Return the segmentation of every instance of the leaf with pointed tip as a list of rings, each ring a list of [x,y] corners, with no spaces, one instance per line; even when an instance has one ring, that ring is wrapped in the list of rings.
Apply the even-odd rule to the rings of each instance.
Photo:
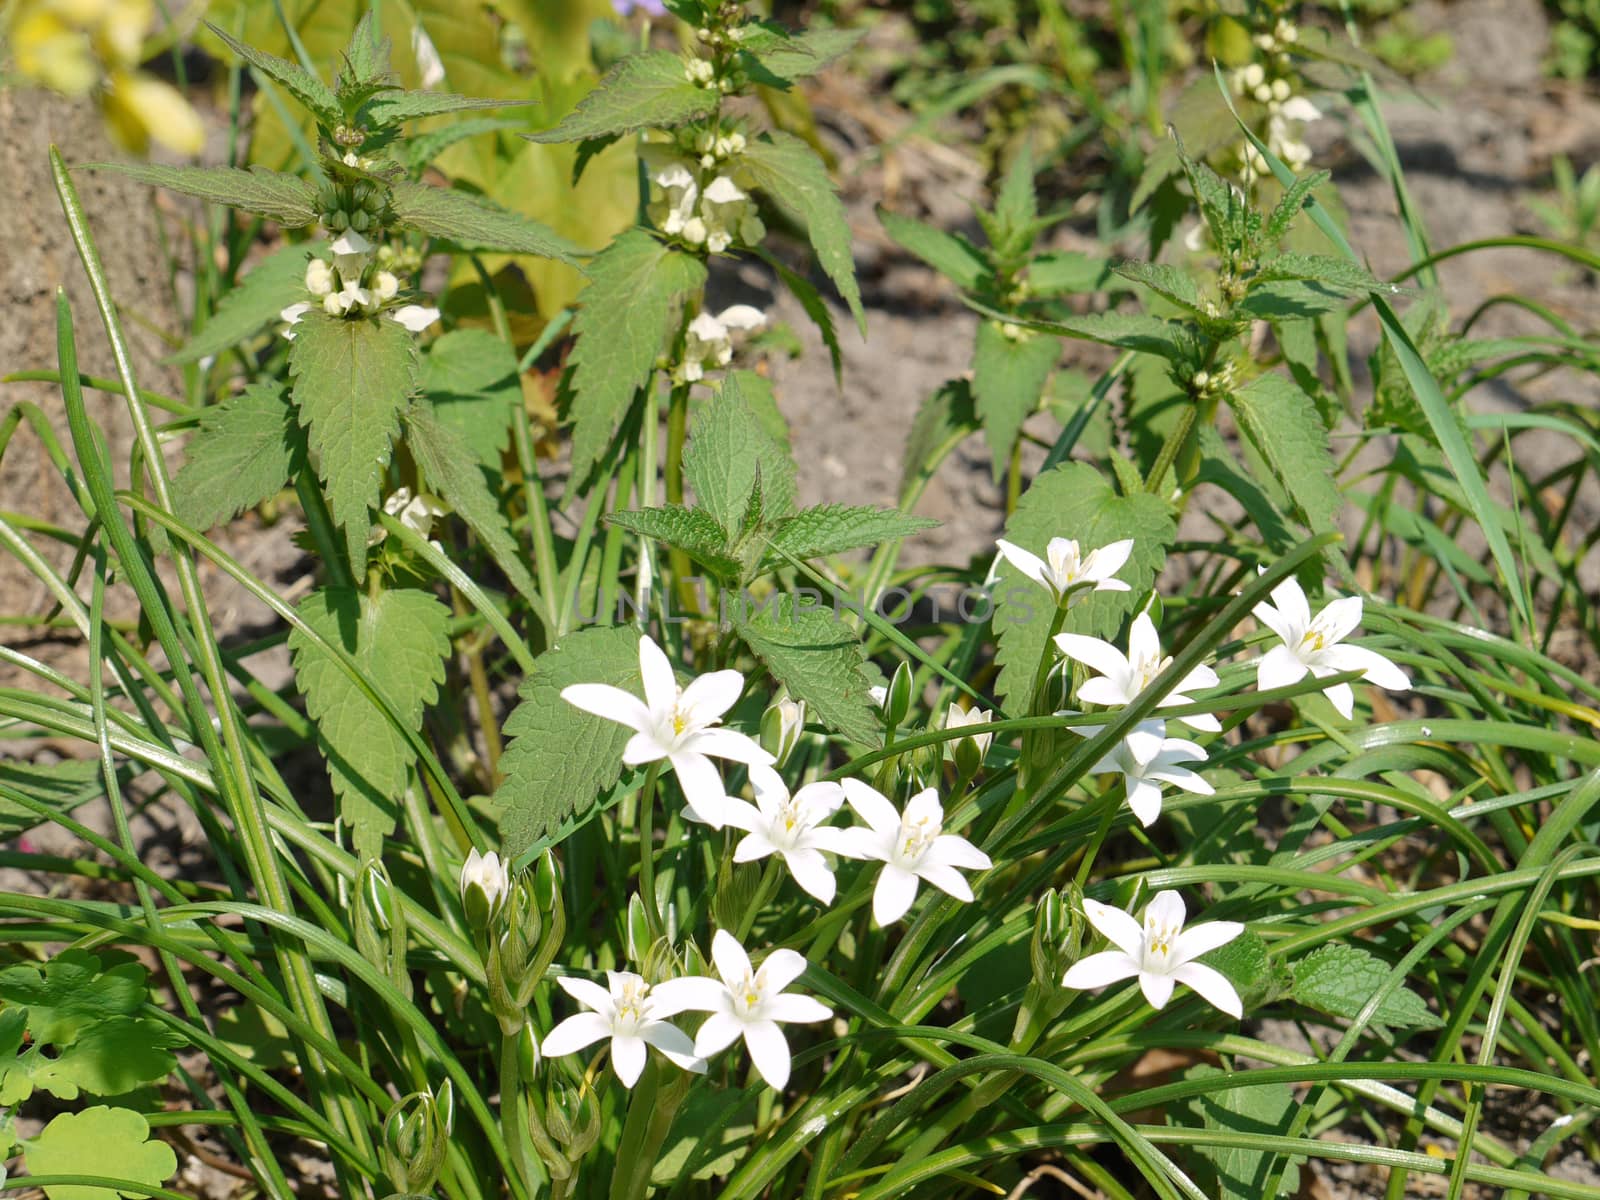
[[[307,108],[330,130],[342,121],[344,115],[338,97],[324,82],[297,64],[242,43],[213,23],[207,22],[207,27],[231,49],[248,63],[254,66],[287,90]]]
[[[1051,297],[1066,294],[1080,294],[1096,292],[1104,288],[1110,277],[1111,267],[1107,260],[1075,251],[1064,251],[1037,256],[1028,263],[1025,276],[1029,294],[1040,297]]]
[[[392,832],[415,755],[411,743],[332,658],[298,629],[290,632],[289,643],[298,687],[304,697],[343,817],[360,860],[381,855],[384,838]],[[310,594],[297,608],[298,615],[321,637],[351,655],[364,678],[412,731],[420,730],[423,715],[445,677],[445,659],[449,652],[449,610],[428,592],[411,588],[369,592],[330,587]]]
[[[431,488],[464,520],[517,590],[536,607],[539,601],[536,585],[522,560],[520,550],[507,525],[498,499],[491,489],[484,468],[469,441],[440,419],[431,402],[415,401],[406,410],[407,445]]]
[[[258,383],[202,412],[199,431],[185,447],[185,465],[172,480],[175,516],[197,530],[206,530],[274,496],[303,465],[306,440],[281,383]]]
[[[1051,537],[1076,539],[1083,554],[1123,538],[1134,540],[1132,554],[1117,578],[1130,585],[1131,591],[1092,591],[1074,601],[1062,629],[1101,638],[1112,637],[1152,584],[1177,533],[1167,503],[1160,497],[1143,492],[1120,497],[1092,465],[1068,461],[1036,477],[1006,524],[1005,537],[1041,558]],[[997,686],[1010,715],[1029,715],[1034,701],[1033,689],[1037,668],[1045,647],[1055,605],[1047,591],[1002,557],[998,564],[993,590],[995,631],[1000,675]]]
[[[999,324],[986,320],[978,326],[974,350],[972,390],[991,453],[994,474],[997,479],[1004,470],[1025,420],[1038,410],[1051,371],[1060,357],[1061,345],[1053,335],[1023,332],[1018,337],[1008,337]]]
[[[904,538],[937,525],[937,521],[911,515],[894,509],[836,504],[826,504],[803,509],[769,527],[766,538],[774,553],[784,562],[787,556],[804,560],[876,545],[885,541]]]
[[[1392,969],[1375,955],[1357,947],[1335,943],[1318,948],[1293,966],[1293,999],[1321,1012],[1347,1020],[1356,1017],[1372,996],[1388,979]],[[1443,1021],[1430,1010],[1421,996],[1408,987],[1400,986],[1385,997],[1372,1018],[1374,1024],[1402,1028],[1428,1029],[1441,1027]]]
[[[530,100],[510,100],[490,97],[480,98],[437,92],[403,91],[379,95],[365,105],[365,113],[371,128],[378,129],[412,120],[464,111],[521,107],[534,103]]]
[[[504,732],[510,743],[501,760],[502,781],[493,796],[501,812],[502,850],[508,858],[515,858],[541,838],[553,835],[573,816],[591,809],[599,795],[618,781],[622,771],[622,753],[633,731],[623,724],[579,710],[560,697],[565,686],[582,683],[607,684],[642,696],[638,631],[630,626],[582,629],[565,635],[535,660],[534,669],[518,689],[519,703],[506,722]]]
[[[665,50],[652,50],[630,55],[616,63],[585,98],[553,128],[524,136],[537,143],[577,142],[650,127],[667,129],[710,113],[719,104],[720,94],[689,79],[684,58]]]
[[[483,466],[496,471],[510,442],[510,430],[516,406],[524,400],[516,356],[502,339],[483,329],[457,329],[441,335],[430,344],[422,364],[422,390],[433,407],[436,418],[467,443]]]
[[[966,291],[976,291],[991,272],[991,266],[982,251],[965,238],[879,207],[877,214],[885,231],[893,241]]]
[[[1264,375],[1230,396],[1230,403],[1242,431],[1266,463],[1312,533],[1331,531],[1344,502],[1333,476],[1334,465],[1326,430],[1313,399],[1289,380],[1277,374]],[[1336,549],[1326,552],[1330,561],[1344,561]]]
[[[680,549],[724,579],[737,583],[743,574],[743,565],[729,550],[732,537],[706,510],[678,505],[665,506],[613,513],[607,518],[608,523]]]
[[[226,353],[269,324],[279,321],[282,309],[307,298],[304,282],[308,259],[320,256],[327,244],[319,241],[282,247],[256,265],[224,295],[202,327],[167,361],[175,363],[193,362]]]
[[[344,531],[354,577],[364,577],[370,520],[369,507],[376,504],[403,408],[418,385],[417,352],[414,337],[395,321],[379,318],[349,319],[311,312],[298,322],[289,361],[293,400],[301,425],[306,428],[311,455],[325,486],[333,519]]]
[[[792,697],[805,702],[824,724],[858,743],[875,746],[881,739],[878,718],[869,694],[872,683],[865,671],[865,653],[856,632],[825,605],[801,605],[793,594],[779,593],[757,607],[741,594],[733,620],[739,635]]]
[[[774,518],[788,515],[794,504],[796,468],[786,448],[764,426],[744,398],[738,372],[726,378],[719,395],[701,407],[694,424],[694,432],[683,455],[684,475],[699,503],[724,529],[739,529],[759,474],[765,510]]]
[[[1129,261],[1115,264],[1112,269],[1117,274],[1144,286],[1189,312],[1203,315],[1200,296],[1194,281],[1186,272],[1167,264]]]
[[[820,336],[829,353],[836,385],[842,382],[842,352],[832,314],[816,288],[804,277],[791,270],[774,255],[758,249],[757,254],[772,267],[818,330]]]
[[[1006,315],[978,305],[972,305],[980,312],[1002,322],[1011,322],[1027,328],[1095,341],[1158,356],[1176,362],[1196,361],[1202,349],[1199,336],[1185,324],[1145,314],[1112,312],[1094,313],[1054,320],[1037,320]]]
[[[589,283],[579,295],[581,306],[572,326],[576,339],[570,358],[574,419],[572,478],[581,482],[603,454],[634,401],[635,392],[647,382],[669,335],[668,324],[678,300],[704,283],[707,274],[701,259],[673,248],[642,229],[633,229],[619,236],[589,263]]]
[[[478,197],[456,190],[402,180],[393,184],[392,207],[399,222],[466,251],[481,250],[533,255],[573,265],[573,256],[584,252],[543,225]]]
[[[772,204],[806,231],[818,262],[849,307],[865,337],[866,320],[855,275],[851,233],[845,210],[828,176],[827,167],[812,148],[799,138],[781,131],[771,131],[750,142],[739,161]]]
[[[401,152],[412,174],[419,173],[445,151],[459,142],[482,134],[521,128],[525,123],[518,118],[500,117],[476,117],[449,123],[441,128],[427,131],[407,140]]]
[[[1169,1123],[1180,1127],[1197,1124],[1207,1130],[1283,1137],[1289,1134],[1296,1108],[1295,1094],[1286,1083],[1239,1084],[1240,1077],[1248,1079],[1248,1070],[1231,1075],[1205,1063],[1185,1071],[1185,1079],[1214,1079],[1221,1086],[1184,1101],[1180,1110],[1189,1117],[1185,1122],[1175,1119],[1180,1113],[1168,1113]],[[1242,1146],[1219,1146],[1197,1143],[1192,1150],[1216,1178],[1209,1182],[1219,1200],[1262,1200],[1267,1196],[1287,1197],[1299,1194],[1299,1172],[1292,1164],[1281,1177],[1275,1169],[1276,1155],[1271,1151]]]
[[[84,169],[113,171],[152,185],[163,187],[204,200],[242,209],[272,219],[289,228],[299,228],[313,223],[318,217],[315,188],[297,177],[259,167],[250,168],[173,166],[145,163],[121,163],[101,162],[83,164]]]
[[[815,29],[761,41],[747,40],[741,43],[741,49],[758,63],[761,70],[780,82],[788,83],[819,72],[829,64],[849,51],[864,36],[865,30]]]
[[[953,448],[979,428],[970,386],[966,380],[952,380],[944,384],[924,401],[913,421],[906,443],[900,487],[901,500],[904,504],[919,476],[930,475]]]
[[[1310,173],[1299,178],[1283,195],[1269,216],[1265,229],[1266,237],[1273,242],[1277,242],[1287,234],[1294,221],[1315,190],[1331,179],[1331,173],[1325,170]]]

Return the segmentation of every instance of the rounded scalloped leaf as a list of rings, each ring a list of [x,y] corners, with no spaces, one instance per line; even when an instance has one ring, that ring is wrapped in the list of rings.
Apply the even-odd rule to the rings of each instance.
[[[127,1109],[98,1106],[80,1112],[59,1115],[35,1138],[24,1144],[24,1159],[30,1175],[102,1176],[111,1180],[160,1186],[177,1172],[176,1153],[164,1142],[150,1140],[149,1124],[141,1114]],[[76,1184],[43,1186],[49,1200],[112,1200],[116,1195],[138,1196],[112,1188]]]

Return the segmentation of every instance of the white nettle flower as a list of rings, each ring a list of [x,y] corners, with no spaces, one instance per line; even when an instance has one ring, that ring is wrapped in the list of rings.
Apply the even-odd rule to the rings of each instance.
[[[648,170],[649,192],[647,211],[653,224],[665,234],[697,241],[704,241],[703,224],[698,240],[685,237],[689,222],[698,219],[699,189],[697,178],[689,165],[664,146],[646,146],[642,153]]]
[[[736,240],[746,245],[757,245],[766,234],[752,197],[729,176],[720,175],[704,188],[699,213],[704,224],[706,248],[715,254],[724,251]]]
[[[731,729],[717,728],[723,714],[737,701],[745,683],[742,674],[732,669],[699,676],[686,687],[679,688],[669,658],[649,636],[640,640],[640,666],[645,698],[643,702],[631,692],[605,684],[574,684],[561,691],[562,698],[581,710],[621,723],[636,731],[623,752],[623,762],[632,766],[666,759],[673,768],[689,806],[689,817],[722,828],[726,794],[712,757],[758,766],[770,766],[774,759],[751,738]]]
[[[304,282],[309,293],[314,297],[324,297],[332,293],[335,289],[333,270],[328,262],[319,258],[311,258],[308,263]]]
[[[1363,602],[1358,596],[1332,600],[1313,618],[1304,591],[1292,577],[1278,584],[1270,594],[1274,604],[1260,603],[1253,610],[1255,617],[1282,641],[1258,662],[1257,687],[1263,690],[1294,685],[1308,673],[1319,679],[1350,671],[1362,670],[1364,680],[1389,690],[1404,691],[1410,688],[1410,678],[1389,659],[1371,650],[1343,642],[1361,623]],[[1350,683],[1338,683],[1323,691],[1340,715],[1348,719],[1353,715],[1354,697]]]
[[[869,687],[868,692],[869,696],[875,705],[881,709],[887,704],[888,690],[887,685],[875,685]]]
[[[771,1087],[781,1090],[789,1079],[792,1052],[778,1023],[813,1023],[830,1019],[832,1010],[811,997],[782,991],[806,969],[806,958],[791,949],[773,949],[756,970],[738,940],[725,930],[718,930],[712,941],[712,959],[721,978],[685,977],[662,982],[653,991],[658,1018],[684,1011],[705,1011],[711,1014],[697,1032],[692,1051],[704,1059],[716,1054],[742,1036],[758,1073]]]
[[[1079,701],[1116,708],[1132,703],[1171,662],[1171,657],[1162,655],[1158,634],[1148,614],[1142,612],[1131,624],[1126,656],[1107,642],[1085,635],[1062,633],[1054,641],[1065,656],[1100,673],[1077,689]],[[1219,678],[1211,668],[1202,664],[1189,673],[1159,702],[1158,708],[1192,703],[1188,690],[1216,686]],[[1212,714],[1201,713],[1175,718],[1195,729],[1220,733],[1220,721]],[[1148,738],[1136,733],[1132,735],[1141,757],[1152,758],[1157,751]]]
[[[836,880],[824,853],[845,853],[844,830],[825,824],[845,801],[845,791],[839,783],[817,782],[804,786],[791,796],[782,778],[769,767],[753,766],[749,771],[757,802],[753,805],[731,796],[723,802],[724,823],[747,832],[734,849],[735,862],[749,862],[778,853],[798,885],[826,905],[832,902],[836,893]]]
[[[987,870],[993,865],[989,857],[963,837],[942,833],[943,809],[934,788],[925,789],[910,799],[902,815],[885,796],[858,780],[848,779],[842,782],[848,804],[867,825],[842,831],[842,841],[848,856],[884,862],[874,892],[874,918],[881,927],[900,919],[913,904],[921,879],[962,902],[973,900],[972,890],[958,869]]]
[[[419,21],[413,28],[411,38],[413,52],[419,71],[419,86],[425,90],[433,89],[445,80],[446,72],[441,57],[435,44]]]
[[[1129,914],[1085,897],[1083,903],[1088,922],[1117,948],[1080,959],[1064,974],[1063,986],[1075,989],[1099,988],[1136,976],[1147,1001],[1158,1010],[1166,1005],[1177,983],[1185,983],[1216,1008],[1238,1019],[1242,1014],[1242,1004],[1234,987],[1219,971],[1193,960],[1235,939],[1245,927],[1236,921],[1203,922],[1184,931],[1185,905],[1177,891],[1156,893],[1144,911],[1143,926]]]
[[[388,311],[386,315],[414,334],[419,333],[440,319],[440,311],[437,307],[410,304]]]
[[[413,494],[410,488],[402,486],[388,496],[383,505],[384,512],[397,518],[400,523],[442,550],[439,542],[430,539],[436,521],[450,513],[451,509],[435,496],[425,492]],[[368,544],[376,544],[384,539],[386,531],[380,527],[373,529]]]
[[[375,274],[373,282],[372,293],[380,303],[394,299],[399,290],[399,281],[397,276],[390,271],[380,270]]]
[[[359,281],[374,252],[374,245],[364,235],[349,229],[339,236],[330,246],[333,257],[333,267],[338,273],[340,279],[346,286]]]
[[[1044,559],[1004,539],[996,540],[999,553],[1027,577],[1047,588],[1059,607],[1075,589],[1091,588],[1097,591],[1130,591],[1130,585],[1113,577],[1128,560],[1134,545],[1131,539],[1116,541],[1081,555],[1077,540],[1055,537],[1048,542]]]
[[[717,314],[702,311],[690,322],[686,334],[682,362],[677,372],[680,382],[694,382],[702,379],[707,369],[717,369],[727,367],[732,359],[732,332],[757,329],[765,323],[765,316],[760,310],[748,305],[734,305]]]
[[[631,1089],[646,1065],[648,1046],[653,1046],[678,1067],[701,1074],[708,1068],[703,1058],[695,1055],[693,1042],[685,1032],[657,1016],[659,988],[654,989],[639,975],[629,972],[607,971],[609,989],[589,980],[568,976],[558,977],[557,983],[590,1011],[579,1013],[557,1024],[545,1039],[541,1052],[548,1057],[561,1057],[583,1049],[599,1041],[609,1039],[612,1068],[625,1087]]]
[[[945,730],[952,730],[971,725],[987,724],[995,720],[991,710],[976,708],[965,710],[952,701],[947,708],[945,723]],[[993,732],[970,734],[965,740],[972,742],[977,748],[980,758],[986,753],[993,740]]]
[[[299,302],[286,307],[280,311],[279,317],[287,326],[281,335],[287,340],[292,341],[295,336],[294,327],[303,316],[314,307],[310,302]]]
[[[1123,777],[1128,806],[1143,826],[1150,826],[1160,814],[1162,807],[1162,784],[1170,784],[1192,793],[1214,795],[1214,788],[1187,764],[1204,764],[1207,752],[1193,741],[1166,737],[1166,724],[1163,719],[1140,721],[1129,736],[1122,739],[1090,769],[1092,774],[1119,772]],[[1091,737],[1104,726],[1079,726],[1077,731]]]

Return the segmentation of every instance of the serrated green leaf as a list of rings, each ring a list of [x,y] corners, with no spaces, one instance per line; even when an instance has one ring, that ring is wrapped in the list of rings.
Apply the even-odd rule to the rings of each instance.
[[[175,516],[192,527],[203,531],[265,501],[281,490],[303,462],[306,440],[280,383],[258,383],[202,412],[199,431],[185,447],[185,465],[172,480]]]
[[[613,513],[607,518],[609,523],[680,549],[724,579],[738,582],[743,572],[743,565],[730,549],[733,538],[707,511],[676,505]]]
[[[1333,476],[1334,465],[1328,441],[1328,434],[1313,399],[1285,377],[1268,373],[1229,397],[1241,430],[1269,466],[1300,517],[1314,534],[1332,530],[1343,500]],[[1336,550],[1329,549],[1329,560],[1344,561]]]
[[[28,1027],[34,1040],[60,1045],[69,1044],[98,1023],[135,1014],[147,998],[147,970],[137,962],[120,962],[103,970],[101,958],[82,949],[68,949],[40,966],[23,964],[0,970],[0,1001],[29,1008]]]
[[[1112,637],[1152,585],[1177,532],[1166,502],[1146,492],[1120,497],[1093,466],[1068,461],[1036,477],[1006,524],[1006,539],[1042,557],[1052,536],[1075,539],[1084,553],[1114,541],[1131,537],[1135,544],[1128,563],[1116,576],[1131,586],[1130,592],[1094,591],[1074,601],[1062,629],[1101,638]],[[995,576],[993,625],[997,639],[998,689],[1011,715],[1027,715],[1032,707],[1035,674],[1046,644],[1053,613],[1052,597],[1039,585],[1021,574],[1008,560],[1001,559]]]
[[[920,476],[931,473],[950,451],[979,428],[970,384],[964,380],[952,380],[943,385],[928,397],[919,408],[908,435],[904,454],[900,492],[903,504]]]
[[[652,50],[628,56],[614,65],[584,99],[553,128],[525,136],[536,143],[579,142],[649,127],[670,128],[710,113],[719,104],[719,93],[689,80],[684,59],[668,51]]]
[[[755,184],[777,208],[807,232],[814,255],[850,309],[864,338],[867,325],[856,278],[852,250],[852,236],[845,210],[829,178],[825,164],[804,140],[781,131],[772,131],[750,142],[739,161],[749,172]]]
[[[571,356],[574,427],[572,478],[582,481],[604,452],[632,404],[636,391],[647,382],[668,335],[668,323],[680,298],[705,283],[706,269],[699,258],[676,250],[639,228],[620,235],[589,263],[589,283],[579,297],[581,306],[573,325],[576,341]]]
[[[816,327],[829,353],[836,386],[842,383],[842,352],[832,314],[816,288],[806,278],[791,270],[775,256],[759,251],[761,258],[774,268],[782,281]]]
[[[980,307],[979,311],[1003,321],[1010,321],[1024,327],[1079,338],[1159,356],[1170,361],[1183,363],[1195,361],[1201,352],[1198,336],[1184,324],[1145,314],[1108,312],[1069,317],[1056,321],[1036,321],[995,313]]]
[[[827,504],[807,508],[770,526],[765,535],[774,554],[804,560],[876,545],[885,541],[907,537],[925,529],[937,526],[938,522],[892,509],[836,504]]]
[[[1205,1129],[1279,1137],[1288,1135],[1296,1108],[1295,1094],[1285,1082],[1237,1086],[1237,1072],[1228,1084],[1186,1100],[1182,1104],[1189,1121],[1178,1121],[1175,1114],[1168,1119],[1173,1125],[1198,1124]],[[1246,1147],[1196,1145],[1191,1150],[1208,1164],[1214,1176],[1217,1200],[1259,1200],[1296,1195],[1299,1190],[1299,1172],[1293,1163],[1279,1175],[1274,1153]],[[1185,1071],[1184,1079],[1215,1078],[1219,1083],[1230,1074],[1204,1063]]]
[[[160,1186],[178,1171],[175,1152],[163,1141],[151,1139],[149,1124],[141,1114],[128,1109],[97,1106],[75,1113],[60,1113],[37,1136],[24,1143],[24,1159],[30,1175],[89,1175]],[[47,1185],[44,1190],[49,1200],[111,1200],[118,1195],[137,1196],[141,1193],[121,1193],[111,1188],[80,1185]]]
[[[510,429],[516,407],[524,400],[516,357],[502,339],[483,329],[463,329],[447,332],[431,343],[422,363],[422,388],[438,420],[465,441],[483,465],[495,471],[510,443]]]
[[[880,206],[876,212],[889,238],[964,290],[976,291],[991,272],[990,264],[982,251],[965,238],[889,211]]]
[[[1300,177],[1284,194],[1269,216],[1265,229],[1265,236],[1275,243],[1286,235],[1313,191],[1332,179],[1329,171],[1317,171]]]
[[[400,180],[393,185],[392,204],[395,216],[402,224],[442,240],[463,251],[488,251],[532,255],[574,266],[574,256],[585,252],[539,223],[479,197],[456,190]]]
[[[864,36],[865,30],[815,29],[782,37],[770,47],[745,41],[742,46],[757,61],[764,72],[779,81],[788,82],[818,73],[830,63],[848,52]]]
[[[865,671],[865,653],[856,632],[825,605],[801,605],[793,594],[779,592],[763,603],[740,603],[733,615],[734,625],[743,640],[793,698],[804,701],[824,724],[855,742],[874,746],[881,738],[878,718],[869,694],[871,682]]]
[[[994,223],[990,238],[998,255],[1009,263],[1018,254],[1024,252],[1031,241],[1038,215],[1033,156],[1025,139],[1022,146],[1014,156],[1002,182],[993,211]]]
[[[344,67],[335,82],[341,93],[347,88],[370,87],[395,81],[390,69],[392,45],[389,39],[381,37],[375,21],[376,9],[368,9],[361,17],[342,55]]]
[[[369,101],[364,109],[370,127],[377,129],[411,120],[465,111],[520,107],[533,103],[525,100],[513,100],[491,97],[472,97],[448,93],[424,91],[404,91],[383,94]]]
[[[289,360],[293,400],[300,424],[306,428],[309,449],[326,490],[333,519],[344,531],[351,568],[356,578],[364,576],[370,520],[369,508],[378,502],[381,483],[391,457],[393,440],[399,429],[399,417],[418,384],[418,358],[414,337],[397,322],[378,318],[345,319],[311,311],[298,322]]]
[[[143,163],[88,163],[84,169],[113,171],[146,183],[166,188],[204,200],[243,209],[276,221],[288,228],[299,228],[313,223],[318,217],[315,188],[297,177],[259,167],[249,168],[172,166]]]
[[[1283,965],[1271,957],[1266,942],[1251,930],[1247,929],[1224,945],[1204,955],[1202,961],[1222,973],[1235,988],[1247,1013],[1280,997],[1292,985],[1292,977]]]
[[[1238,462],[1222,437],[1212,424],[1199,428],[1197,438],[1201,459],[1191,486],[1209,482],[1237,500],[1254,523],[1262,541],[1275,558],[1291,549],[1298,539],[1272,497]]]
[[[539,604],[536,585],[523,560],[478,456],[465,437],[439,419],[432,404],[415,401],[406,409],[407,445],[428,484],[469,526],[513,585],[530,603]]]
[[[621,778],[622,753],[632,733],[626,726],[579,710],[561,699],[561,690],[576,683],[603,683],[643,695],[639,667],[639,632],[629,626],[583,629],[566,635],[535,660],[535,667],[518,690],[520,702],[506,722],[504,732],[511,742],[501,760],[502,781],[493,798],[502,811],[501,828],[504,854],[514,859],[541,837],[553,836],[570,817],[592,808],[598,796]]]
[[[415,174],[420,172],[448,149],[457,143],[485,133],[521,128],[525,123],[521,118],[479,117],[452,122],[441,128],[428,131],[406,140],[401,152],[410,171]]]
[[[1313,280],[1269,280],[1253,284],[1248,294],[1239,304],[1239,310],[1253,317],[1280,322],[1301,320],[1347,309],[1352,301],[1347,292]]]
[[[982,321],[978,327],[975,340],[972,387],[977,414],[983,426],[991,453],[995,478],[1001,477],[1025,420],[1039,409],[1047,380],[1061,355],[1059,340],[1048,334],[1025,332],[1010,338],[995,321]]]
[[[1186,272],[1167,264],[1129,261],[1116,264],[1112,269],[1116,274],[1147,287],[1176,305],[1196,314],[1203,314],[1200,295],[1194,281]]]
[[[1041,297],[1090,293],[1101,290],[1110,278],[1111,268],[1108,260],[1074,251],[1063,251],[1039,256],[1029,262],[1025,274],[1029,295]]]
[[[358,857],[380,856],[384,839],[395,827],[398,800],[406,786],[415,751],[405,737],[331,658],[297,629],[288,636],[298,688],[306,699],[307,713],[317,725],[318,741]],[[412,731],[420,729],[424,710],[434,699],[445,674],[450,613],[432,594],[416,589],[397,589],[371,593],[334,587],[312,593],[297,608],[298,615],[324,639],[351,655],[364,678]]]
[[[306,297],[304,282],[307,260],[319,255],[326,246],[321,242],[284,246],[260,262],[222,298],[203,326],[167,362],[186,363],[222,354],[238,345],[270,323],[278,321],[282,309]]]
[[[1293,966],[1293,999],[1320,1012],[1347,1020],[1355,1018],[1391,974],[1391,968],[1375,955],[1358,947],[1341,944],[1330,944],[1317,949]],[[1401,985],[1387,996],[1372,1019],[1374,1024],[1394,1028],[1427,1029],[1440,1027],[1443,1023],[1418,994]]]
[[[207,22],[208,28],[234,52],[286,89],[307,108],[331,131],[343,119],[343,112],[337,96],[324,82],[297,64],[242,43],[214,23]]]
[[[1388,294],[1397,293],[1400,289],[1379,279],[1359,264],[1337,256],[1295,252],[1277,255],[1262,265],[1252,281],[1305,280],[1351,294],[1379,291]]]
[[[785,446],[779,443],[745,399],[739,374],[728,375],[718,396],[701,406],[694,423],[692,436],[683,456],[684,474],[698,501],[725,530],[740,528],[759,473],[765,510],[771,519],[788,515],[794,505],[796,469]]]

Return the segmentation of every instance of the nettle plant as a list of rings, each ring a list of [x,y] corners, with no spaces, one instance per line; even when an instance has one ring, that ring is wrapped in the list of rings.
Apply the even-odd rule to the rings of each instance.
[[[242,385],[199,409],[140,390],[85,213],[59,155],[54,176],[119,367],[116,381],[79,376],[71,309],[59,299],[58,371],[76,465],[35,407],[14,408],[0,440],[29,420],[86,514],[81,534],[0,516],[0,535],[90,647],[86,681],[6,646],[0,656],[42,685],[0,692],[7,737],[81,742],[92,763],[0,764],[6,822],[56,821],[100,858],[7,857],[41,872],[112,882],[115,900],[0,892],[14,964],[0,971],[0,1103],[53,1112],[43,1131],[8,1145],[53,1200],[169,1192],[178,1156],[209,1134],[267,1196],[296,1196],[286,1148],[325,1157],[347,1197],[870,1197],[992,1194],[1053,1177],[1118,1198],[1291,1196],[1314,1155],[1385,1165],[1395,1197],[1413,1172],[1530,1194],[1595,1195],[1544,1170],[1566,1141],[1592,1152],[1600,1030],[1591,964],[1600,754],[1570,723],[1599,724],[1600,687],[1543,652],[1564,605],[1586,622],[1565,511],[1494,500],[1477,455],[1509,473],[1518,498],[1586,479],[1596,439],[1573,411],[1486,424],[1460,403],[1470,381],[1531,351],[1470,338],[1360,265],[1317,195],[1330,186],[1239,125],[1284,194],[1271,206],[1175,149],[1210,250],[1205,270],[1050,253],[1025,155],[981,220],[987,247],[885,213],[892,236],[952,278],[980,313],[972,374],[935,391],[908,432],[900,506],[801,505],[789,432],[765,377],[735,365],[760,310],[704,303],[717,260],[758,256],[819,324],[839,366],[829,307],[807,275],[765,247],[780,228],[805,235],[821,271],[860,320],[845,214],[812,147],[758,121],[749,88],[782,89],[849,47],[847,34],[791,34],[733,4],[670,0],[686,49],[632,54],[538,140],[638,144],[640,224],[590,252],[464,192],[420,181],[449,128],[408,136],[408,123],[478,102],[398,88],[365,21],[330,86],[301,66],[233,45],[316,116],[320,179],[222,168],[116,167],[306,232],[249,273],[180,355],[244,365]],[[562,333],[519,347],[486,271],[493,329],[448,329],[416,285],[432,257],[489,251],[580,261],[588,276],[562,377],[570,453],[541,459],[518,378]],[[908,512],[953,448],[980,428],[1012,485],[1003,537],[974,564],[901,571],[898,546],[929,524]],[[291,487],[314,561],[311,593],[292,603],[204,534]],[[139,861],[127,813],[135,796],[184,804],[210,839],[212,878],[169,878]],[[1076,399],[1031,481],[1021,466],[1065,336],[1122,352]],[[280,631],[244,645],[220,642],[200,584],[203,559],[272,612]],[[123,394],[137,435],[129,489],[119,490],[82,400],[84,383]],[[1485,1124],[1488,1086],[1533,1088],[1561,1117],[1525,1146]],[[1586,450],[1553,478],[1524,475],[1514,445],[1530,429],[1560,429]],[[1370,304],[1385,335],[1364,401],[1345,360],[1344,319]],[[1368,488],[1331,449],[1356,424],[1405,450]],[[1214,488],[1238,501],[1210,541],[1180,539],[1179,520]],[[1401,547],[1406,607],[1361,591]],[[294,682],[268,687],[250,659],[287,642]],[[288,765],[310,753],[328,773],[333,809]],[[1264,1037],[1266,1016],[1299,1021],[1314,1051]],[[1303,212],[1336,253],[1284,248]],[[1370,520],[1346,555],[1338,531],[1347,495]],[[103,795],[114,817],[109,838],[72,814]],[[1479,628],[1489,598],[1507,606],[1515,637]],[[32,542],[47,536],[76,550],[64,574]],[[183,468],[169,480],[162,438],[186,433]],[[106,615],[126,583],[141,620]],[[1482,555],[1451,540],[1469,521],[1483,534]],[[965,589],[955,619],[936,600],[950,582]]]

